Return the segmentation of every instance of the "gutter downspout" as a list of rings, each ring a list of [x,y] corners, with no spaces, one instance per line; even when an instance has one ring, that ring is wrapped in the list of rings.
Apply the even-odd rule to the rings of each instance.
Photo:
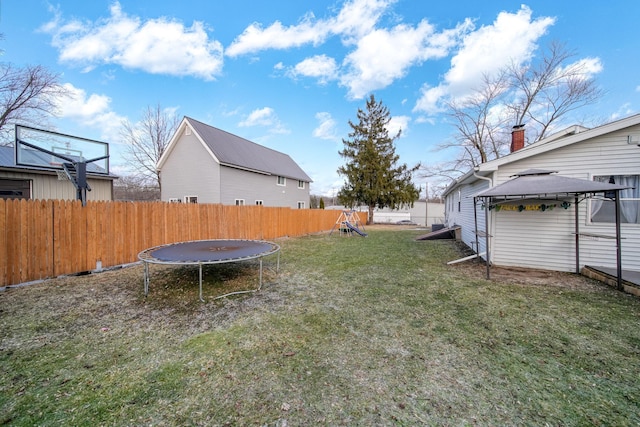
[[[489,210],[488,208],[489,204],[486,198],[484,199],[485,211],[485,230],[486,272],[486,276],[488,281],[490,278],[490,258],[489,235],[489,219],[488,221]],[[479,253],[478,226],[476,213],[475,196],[474,199],[474,210],[475,228],[476,248]],[[489,188],[493,188],[493,182],[491,178],[481,176],[477,174],[477,168],[475,168],[473,174],[476,178],[490,182],[489,183]]]

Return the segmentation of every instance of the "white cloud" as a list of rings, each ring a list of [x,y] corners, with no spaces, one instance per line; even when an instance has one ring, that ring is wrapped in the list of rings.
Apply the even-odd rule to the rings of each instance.
[[[254,23],[248,26],[231,44],[226,50],[226,55],[233,57],[257,52],[269,49],[286,49],[310,44],[317,46],[321,44],[332,35],[342,35],[347,43],[353,42],[354,37],[358,38],[370,31],[393,0],[353,0],[345,3],[336,17],[324,20],[316,20],[312,12],[305,15],[297,25],[284,26],[281,22],[277,21],[265,28],[259,23]]]
[[[389,133],[389,137],[395,137],[401,131],[401,137],[408,135],[409,123],[412,119],[408,116],[392,116],[389,122],[386,127]]]
[[[52,44],[60,50],[59,57],[61,61],[81,65],[88,71],[102,64],[115,64],[132,69],[139,69],[150,73],[183,76],[192,76],[212,81],[221,71],[223,63],[223,49],[221,43],[210,39],[202,22],[194,21],[191,27],[185,27],[183,23],[165,18],[151,19],[143,22],[140,18],[126,15],[117,1],[110,7],[111,17],[93,22],[70,21],[65,23],[57,12],[53,20],[40,29],[52,35]]]
[[[603,68],[603,64],[599,58],[584,58],[580,60],[571,64],[569,64],[565,67],[558,70],[558,74],[573,74],[577,73],[581,75],[586,79],[591,78],[596,74],[602,72]]]
[[[436,33],[434,27],[425,20],[414,27],[403,24],[396,26],[390,30],[378,29],[371,32],[359,39],[356,49],[345,57],[345,64],[349,71],[341,78],[341,84],[349,88],[349,94],[351,98],[359,99],[365,96],[371,91],[386,87],[396,80],[405,76],[409,68],[431,59],[438,59],[447,55],[449,51],[456,43],[459,38],[471,25],[470,21],[466,21],[452,30]]]
[[[397,0],[354,0],[345,3],[337,16],[329,21],[329,25],[333,34],[341,35],[345,45],[356,44],[358,40],[373,30],[382,16],[387,10]]]
[[[532,13],[531,9],[523,5],[517,13],[501,12],[492,24],[469,33],[463,38],[462,45],[457,53],[451,60],[451,68],[445,75],[444,80],[438,87],[423,86],[422,97],[417,101],[414,111],[433,113],[439,110],[439,101],[445,97],[450,96],[456,98],[467,96],[481,80],[484,75],[491,75],[512,61],[517,64],[523,63],[531,58],[537,46],[537,41],[555,21],[552,17],[544,17],[532,20]]]
[[[58,107],[61,117],[70,119],[82,125],[94,128],[99,129],[102,138],[112,142],[117,142],[119,139],[119,132],[124,118],[110,109],[111,98],[105,95],[93,94],[88,95],[85,90],[76,87],[69,83],[63,85],[70,94],[70,97],[63,100]]]
[[[330,113],[326,112],[318,112],[315,116],[319,123],[318,127],[315,128],[313,132],[313,136],[322,139],[335,141],[339,140],[336,129],[336,121],[332,117]]]
[[[340,68],[333,59],[321,54],[305,59],[285,74],[291,77],[306,76],[317,78],[320,84],[326,84],[329,80],[339,79],[341,85],[348,88],[350,99],[362,98],[372,91],[386,87],[396,80],[405,76],[409,68],[431,59],[443,58],[458,43],[459,39],[472,25],[469,19],[451,29],[438,32],[425,19],[415,26],[401,24],[389,29],[377,27],[383,15],[389,10],[396,0],[353,0],[345,3],[335,15],[326,19],[315,19],[314,14],[308,14],[296,25],[286,26],[278,21],[266,27],[258,23],[251,24],[232,43],[225,52],[228,56],[251,54],[268,49],[285,49],[307,45],[319,46],[332,36],[340,37],[343,45],[351,50],[343,60],[344,75],[339,76]]]
[[[277,21],[268,27],[264,29],[260,23],[254,23],[247,27],[241,35],[236,38],[226,50],[226,55],[233,57],[245,54],[252,53],[267,49],[285,49],[293,47],[298,47],[310,43],[317,45],[325,40],[328,31],[323,23],[313,23],[313,15],[306,15],[300,24],[285,27]]]
[[[335,59],[332,58],[325,55],[317,55],[306,59],[297,64],[288,74],[293,77],[302,76],[316,78],[320,84],[325,84],[330,80],[337,78],[337,72],[338,68]]]
[[[269,133],[283,134],[291,132],[283,126],[274,110],[270,107],[265,107],[253,111],[242,121],[237,125],[241,127],[253,127],[257,126],[269,128]]]

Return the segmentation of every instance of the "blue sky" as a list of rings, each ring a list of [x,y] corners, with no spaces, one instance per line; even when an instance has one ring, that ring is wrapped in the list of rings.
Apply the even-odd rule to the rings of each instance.
[[[409,164],[440,162],[455,154],[435,149],[454,133],[441,109],[442,101],[464,95],[478,83],[483,73],[490,73],[511,60],[528,61],[552,41],[561,41],[576,52],[575,61],[583,61],[606,94],[599,103],[579,111],[573,120],[591,119],[598,123],[635,114],[640,110],[640,37],[637,30],[640,2],[627,0],[600,1],[538,0],[525,2],[489,1],[346,0],[305,2],[289,0],[179,1],[82,1],[0,0],[0,23],[2,60],[16,65],[41,64],[61,75],[61,80],[75,95],[60,107],[59,115],[42,127],[111,143],[111,171],[123,174],[122,155],[124,148],[119,136],[122,120],[138,121],[147,107],[159,105],[290,155],[313,178],[312,194],[332,195],[343,183],[335,170],[345,162],[338,153],[350,129],[348,125],[371,93],[384,102],[393,116],[392,129],[402,128],[402,137],[395,144],[401,162]],[[424,179],[416,177],[415,184],[424,185]]]

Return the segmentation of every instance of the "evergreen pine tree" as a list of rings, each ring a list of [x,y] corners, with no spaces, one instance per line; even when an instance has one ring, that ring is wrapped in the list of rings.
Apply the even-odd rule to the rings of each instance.
[[[390,138],[387,126],[391,119],[389,110],[381,101],[377,102],[372,94],[367,102],[365,111],[359,108],[357,113],[358,123],[354,124],[350,119],[349,124],[352,129],[347,139],[343,139],[344,149],[338,153],[346,160],[346,164],[338,168],[338,173],[345,178],[345,183],[338,193],[338,199],[340,203],[350,207],[364,205],[368,207],[368,223],[373,222],[373,212],[376,207],[380,208],[389,207],[393,209],[406,205],[412,206],[419,196],[419,190],[411,181],[412,173],[418,169],[419,164],[409,169],[406,164],[398,164],[399,157],[395,152],[394,140],[400,137],[400,133]]]

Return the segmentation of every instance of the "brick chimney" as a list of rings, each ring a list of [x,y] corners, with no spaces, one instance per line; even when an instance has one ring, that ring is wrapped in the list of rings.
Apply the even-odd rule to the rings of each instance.
[[[521,149],[524,148],[525,143],[524,130],[524,124],[520,124],[512,127],[512,140],[510,148],[510,152],[512,153]]]

